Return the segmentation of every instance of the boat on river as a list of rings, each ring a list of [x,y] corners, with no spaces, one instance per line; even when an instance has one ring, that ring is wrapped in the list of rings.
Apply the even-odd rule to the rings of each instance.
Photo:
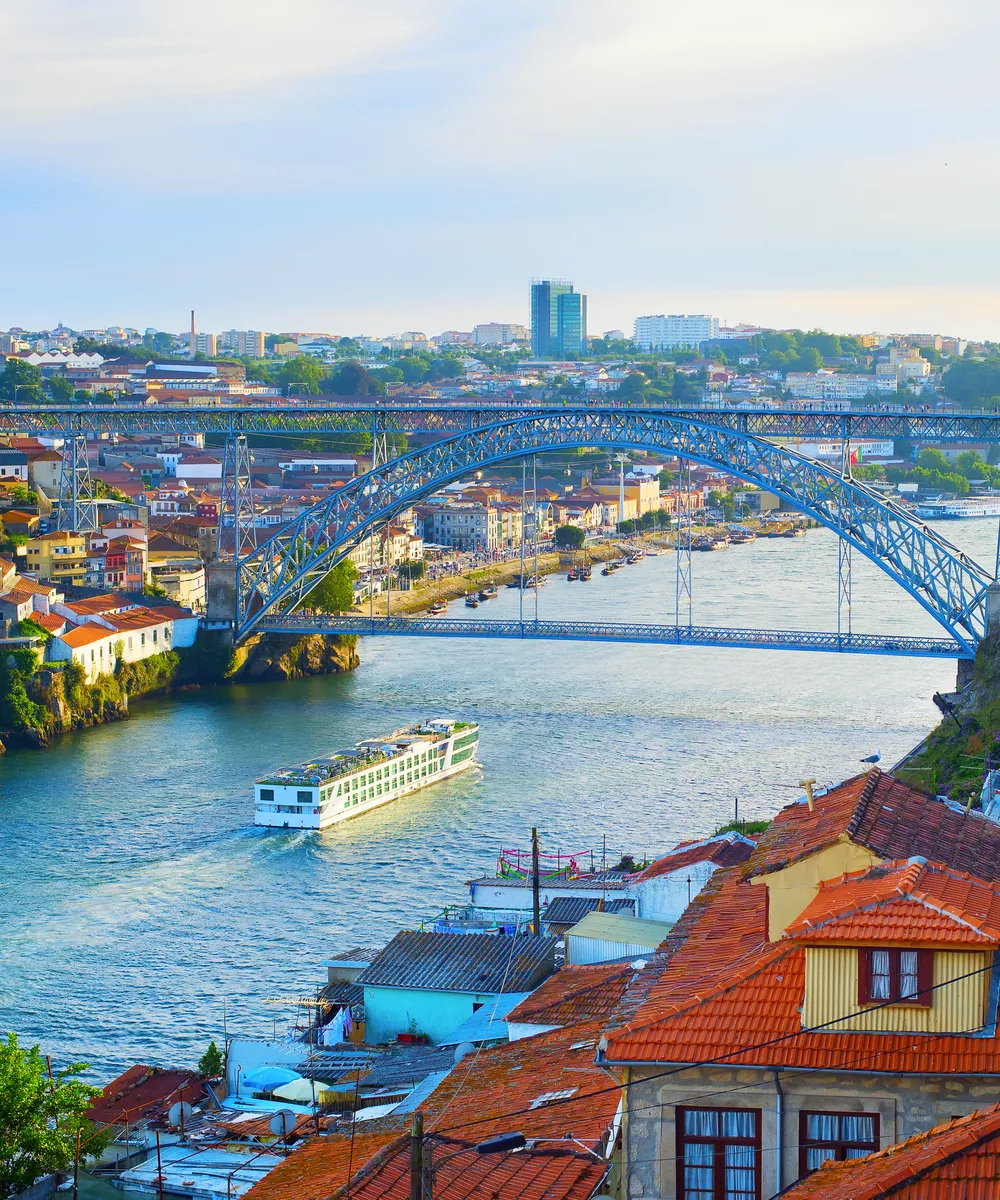
[[[447,611],[447,602],[440,600],[431,604],[428,609],[429,616],[437,616],[445,614]]]
[[[498,597],[498,587],[494,584],[488,584],[480,590],[478,595],[480,602]]]
[[[916,515],[922,518],[943,519],[964,519],[976,517],[993,517],[1000,516],[1000,496],[987,497],[983,496],[966,499],[944,500],[929,500],[918,502],[914,509]]]
[[[474,593],[470,593],[465,596],[465,606],[471,608],[478,608],[480,602],[478,596]]]
[[[343,750],[260,777],[255,782],[255,824],[272,828],[323,829],[466,770],[476,762],[480,726],[473,722],[462,722],[449,718],[435,718],[398,730],[390,734],[357,743],[353,749]]]

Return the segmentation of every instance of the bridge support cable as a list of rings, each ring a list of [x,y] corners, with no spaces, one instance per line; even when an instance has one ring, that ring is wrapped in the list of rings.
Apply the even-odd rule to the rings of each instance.
[[[852,631],[852,543],[841,536],[838,540],[837,622],[838,637],[846,635],[850,638]],[[850,440],[845,438],[842,442],[842,478],[846,481],[852,481]],[[850,515],[845,512],[844,498],[842,493],[838,500],[838,523],[842,528]]]
[[[676,572],[675,595],[675,625],[681,627],[685,607],[688,627],[692,625],[693,617],[692,573],[692,529],[690,461],[681,457],[678,461],[678,470],[676,488],[676,505],[675,562]]]
[[[519,413],[453,435],[389,461],[375,473],[378,487],[369,489],[370,478],[355,479],[289,523],[238,564],[238,606],[234,629],[238,641],[247,636],[270,615],[287,612],[318,578],[367,536],[371,524],[380,524],[445,485],[473,471],[553,449],[573,449],[600,446],[613,451],[639,448],[720,469],[768,492],[838,534],[878,566],[931,615],[955,642],[960,656],[972,654],[985,629],[985,597],[994,576],[928,526],[858,481],[843,479],[837,467],[807,459],[789,449],[717,421],[718,414],[631,409],[550,409]]]
[[[532,454],[532,503],[535,515],[533,523],[534,585],[534,617],[536,624],[539,619],[539,589],[540,585],[539,574],[538,547],[538,511],[537,480],[537,456]]]
[[[90,476],[85,434],[74,434],[64,441],[60,472],[55,524],[56,530],[82,533],[93,533],[97,531],[97,509]]]
[[[519,622],[523,628],[524,616],[525,549],[526,545],[526,469],[527,463],[526,459],[522,459],[521,519],[520,560],[520,568],[518,593],[519,601]],[[536,504],[532,526],[533,532],[537,524],[537,506]]]
[[[225,442],[218,530],[218,554],[221,559],[238,559],[257,550],[257,536],[252,492],[251,461],[246,435],[239,434],[228,437]]]

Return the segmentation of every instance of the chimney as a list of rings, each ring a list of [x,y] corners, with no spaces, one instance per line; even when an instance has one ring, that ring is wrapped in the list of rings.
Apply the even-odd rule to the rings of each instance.
[[[814,811],[814,801],[813,788],[816,783],[816,779],[809,779],[807,780],[799,781],[799,786],[805,788],[808,808],[810,812]]]

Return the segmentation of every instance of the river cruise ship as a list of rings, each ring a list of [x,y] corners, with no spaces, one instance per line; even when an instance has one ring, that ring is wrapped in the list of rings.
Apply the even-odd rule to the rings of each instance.
[[[299,829],[323,829],[463,771],[474,764],[479,737],[479,724],[438,717],[358,744],[354,749],[344,750],[275,772],[255,781],[255,825]]]
[[[989,496],[964,499],[928,501],[918,502],[914,509],[916,515],[923,518],[956,519],[979,517],[1000,517],[1000,496]]]

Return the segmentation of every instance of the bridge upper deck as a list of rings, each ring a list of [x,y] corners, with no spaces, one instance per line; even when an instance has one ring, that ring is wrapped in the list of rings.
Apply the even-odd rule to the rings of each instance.
[[[154,404],[0,406],[0,435],[76,434],[211,433],[227,435],[279,433],[326,434],[350,432],[457,433],[531,415],[579,413],[620,415],[624,411],[689,417],[720,428],[765,438],[801,438],[809,441],[883,439],[941,442],[987,442],[1000,440],[1000,413],[923,411],[914,406],[888,406],[844,412],[831,412],[800,406],[757,408],[696,406],[654,407],[614,405],[549,405],[525,403],[412,402],[338,402],[350,399],[310,397],[308,403],[281,400],[277,403],[216,406],[173,406]]]

